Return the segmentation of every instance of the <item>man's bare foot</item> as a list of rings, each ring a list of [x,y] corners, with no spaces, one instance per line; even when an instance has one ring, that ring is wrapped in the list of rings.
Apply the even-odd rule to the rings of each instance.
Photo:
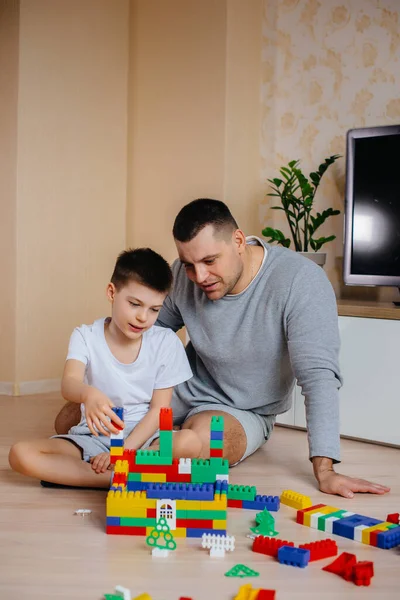
[[[80,404],[72,402],[67,402],[61,410],[57,416],[55,420],[55,429],[56,433],[60,435],[68,433],[69,429],[80,422],[81,416]]]

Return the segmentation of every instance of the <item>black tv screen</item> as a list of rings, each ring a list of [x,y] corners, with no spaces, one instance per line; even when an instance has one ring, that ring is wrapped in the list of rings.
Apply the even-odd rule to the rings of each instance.
[[[344,279],[346,284],[365,285],[389,285],[400,286],[400,186],[399,182],[400,168],[400,126],[356,129],[349,131],[347,137],[346,186],[344,260]]]

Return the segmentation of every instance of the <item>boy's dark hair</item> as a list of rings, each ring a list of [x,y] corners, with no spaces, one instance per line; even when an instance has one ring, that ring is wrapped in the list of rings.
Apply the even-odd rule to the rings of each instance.
[[[173,228],[173,235],[176,240],[182,242],[187,242],[192,240],[202,229],[208,225],[212,225],[216,232],[220,233],[224,230],[230,233],[239,228],[229,209],[223,202],[217,200],[205,198],[201,198],[193,201],[183,207],[178,214],[175,220]]]
[[[171,288],[173,277],[171,269],[167,261],[159,254],[148,248],[139,248],[125,250],[118,256],[112,276],[111,281],[118,290],[132,280],[159,292],[168,292]]]

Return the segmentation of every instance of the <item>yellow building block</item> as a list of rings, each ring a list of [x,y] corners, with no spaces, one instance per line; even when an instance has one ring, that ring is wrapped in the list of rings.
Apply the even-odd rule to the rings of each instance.
[[[129,471],[129,464],[127,460],[117,460],[115,465],[114,472],[119,473],[123,473],[127,475],[128,475]]]
[[[301,494],[291,490],[284,490],[280,497],[280,503],[289,506],[297,510],[308,508],[313,504],[310,497]]]
[[[122,456],[124,452],[124,448],[121,446],[111,446],[110,449],[110,455],[113,456]]]
[[[383,523],[380,523],[362,530],[362,537],[361,539],[362,543],[369,545],[370,543],[370,536],[371,532],[378,530],[381,531],[386,531],[390,523],[386,522],[381,522]]]
[[[304,518],[303,525],[310,527],[311,521],[311,516],[315,513],[328,514],[339,511],[340,509],[335,507],[329,506],[324,506],[326,507],[322,507],[311,510],[304,513]]]
[[[201,501],[185,500],[177,500],[176,503],[176,509],[177,511],[186,510],[202,510],[201,506],[202,502]]]
[[[214,493],[214,501],[216,502],[220,502],[227,506],[227,494]]]
[[[132,517],[138,516],[138,509],[144,509],[144,511],[148,508],[156,508],[156,499],[146,499],[146,492],[118,491],[110,491],[107,496],[107,508],[106,512],[107,516]]]
[[[166,474],[164,473],[142,473],[141,476],[141,481],[144,482],[159,482],[163,483],[166,482]]]
[[[227,521],[225,520],[213,520],[213,529],[225,529],[226,531],[227,527]]]
[[[186,538],[186,528],[178,528],[170,531],[173,537],[176,538]],[[154,527],[146,527],[146,536],[150,536],[154,529]]]
[[[225,510],[227,509],[227,502],[228,501],[220,499],[222,500],[206,501],[201,501],[201,505],[200,510],[204,511]],[[226,499],[226,494],[225,497]]]
[[[132,599],[133,600],[152,600],[152,598],[149,594],[145,593]]]
[[[256,600],[258,595],[260,591],[260,588],[254,590],[251,584],[246,584],[242,586],[241,586],[237,595],[236,595],[234,600]]]

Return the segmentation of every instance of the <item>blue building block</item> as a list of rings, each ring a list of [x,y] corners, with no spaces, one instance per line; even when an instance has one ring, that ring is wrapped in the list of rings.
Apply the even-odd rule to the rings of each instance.
[[[148,482],[131,481],[127,481],[125,490],[130,491],[143,491],[148,489],[149,485],[152,483]]]
[[[247,509],[258,510],[262,511],[266,508],[269,512],[275,512],[279,510],[280,506],[280,500],[278,496],[268,496],[256,495],[254,501],[243,500],[242,508]]]
[[[383,521],[356,514],[351,516],[340,519],[333,522],[332,533],[349,539],[354,540],[354,530],[356,526],[363,525],[369,527],[373,526],[382,522]]]
[[[396,527],[379,533],[377,535],[377,547],[384,549],[390,549],[395,547],[400,546],[400,527]]]
[[[189,538],[201,538],[203,534],[210,534],[221,535],[225,536],[226,534],[226,530],[206,529],[188,528],[186,531],[186,537]]]
[[[218,493],[224,494],[228,494],[229,485],[227,480],[217,480],[214,485],[215,485],[215,492]]]
[[[124,445],[124,440],[122,439],[115,439],[111,437],[110,442],[110,446],[113,447],[123,447]]]
[[[156,499],[168,498],[171,499],[178,499],[182,500],[187,499],[187,484],[156,483],[150,483],[147,489],[147,498]]]
[[[307,566],[310,558],[310,550],[288,546],[281,546],[278,550],[278,561],[282,564],[303,568]]]
[[[224,438],[224,432],[222,431],[213,431],[213,429],[210,433],[210,440],[223,440]]]
[[[120,517],[107,517],[106,520],[106,525],[109,526],[120,526]]]
[[[123,407],[113,407],[112,409],[119,418],[123,421],[123,413],[124,411]]]
[[[187,500],[196,500],[205,501],[210,500],[211,502],[214,498],[214,485],[210,483],[206,484],[201,484],[187,484],[186,497]]]
[[[110,488],[110,491],[121,491],[122,493],[123,489],[121,486],[116,485],[112,485]]]

